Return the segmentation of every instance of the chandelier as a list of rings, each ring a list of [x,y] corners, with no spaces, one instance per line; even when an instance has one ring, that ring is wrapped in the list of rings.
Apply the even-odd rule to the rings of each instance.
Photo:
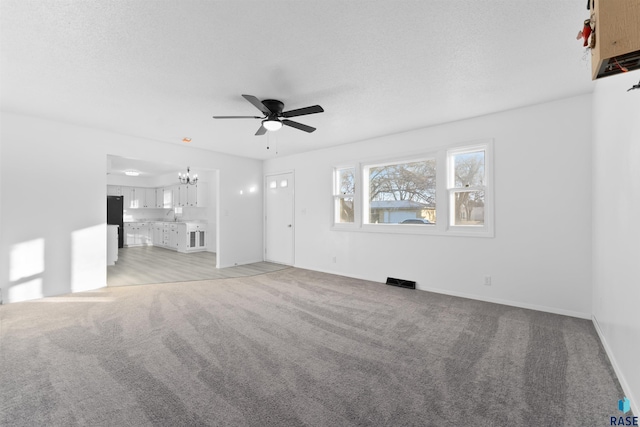
[[[178,176],[180,183],[185,184],[196,184],[198,180],[198,177],[196,173],[192,178],[189,174],[191,168],[187,167],[187,173],[185,174],[179,173]]]

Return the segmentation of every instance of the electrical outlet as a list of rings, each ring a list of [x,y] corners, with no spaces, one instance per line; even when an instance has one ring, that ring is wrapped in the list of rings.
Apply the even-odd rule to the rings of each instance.
[[[333,257],[332,258],[332,262],[335,263],[337,262],[337,257],[335,256]]]
[[[485,277],[484,275],[484,285],[487,286],[491,286],[492,282],[492,280],[491,276],[486,275]]]

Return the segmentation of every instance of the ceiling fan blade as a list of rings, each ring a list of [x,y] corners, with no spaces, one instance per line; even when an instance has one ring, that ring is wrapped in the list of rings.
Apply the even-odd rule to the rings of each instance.
[[[243,97],[261,111],[266,115],[269,115],[273,113],[257,98],[255,96],[242,94],[242,98]]]
[[[318,105],[314,105],[316,106],[312,106],[288,111],[282,113],[282,117],[293,117],[311,114],[319,113],[324,112],[323,108]]]
[[[213,116],[214,119],[245,119],[243,118],[252,119],[260,119],[263,117],[255,116]]]
[[[301,123],[284,119],[286,120],[282,120],[282,124],[304,131],[310,133],[315,131],[317,129],[316,128],[302,124]]]
[[[259,136],[264,135],[267,131],[267,129],[262,125],[261,125],[257,132],[256,131],[255,136]]]

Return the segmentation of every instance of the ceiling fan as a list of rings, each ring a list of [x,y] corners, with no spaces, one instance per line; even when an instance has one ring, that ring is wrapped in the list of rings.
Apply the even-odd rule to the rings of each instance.
[[[256,136],[263,135],[268,131],[275,131],[280,129],[284,125],[288,126],[310,133],[316,130],[316,128],[294,121],[287,119],[293,117],[324,112],[323,107],[316,105],[283,112],[284,105],[280,100],[266,99],[261,101],[254,96],[242,94],[243,97],[261,111],[264,115],[263,117],[257,116],[212,116],[216,119],[241,119],[246,118],[262,120],[261,126],[255,134]]]

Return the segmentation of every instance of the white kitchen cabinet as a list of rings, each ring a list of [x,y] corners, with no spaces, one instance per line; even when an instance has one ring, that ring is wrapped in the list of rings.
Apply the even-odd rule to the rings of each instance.
[[[143,188],[145,189],[141,189],[144,194],[144,196],[141,201],[142,204],[144,208],[155,208],[156,206],[156,189],[154,188]]]
[[[161,222],[153,222],[149,224],[149,233],[150,243],[155,246],[163,247],[164,233],[164,224]]]
[[[164,188],[156,188],[155,190],[154,188],[155,194],[155,207],[158,208],[164,208]]]
[[[206,250],[207,239],[206,236],[206,224],[196,223],[180,223],[178,229],[178,235],[179,239],[178,244],[178,251],[186,253]]]
[[[110,196],[122,196],[122,188],[121,186],[113,185],[107,185],[107,195]]]
[[[195,207],[202,207],[206,206],[206,189],[207,187],[205,183],[198,183],[198,184],[191,186],[188,190],[187,200],[188,206]]]
[[[178,229],[179,223],[163,223],[163,246],[168,249],[178,250]]]
[[[186,207],[204,207],[206,204],[206,184],[202,183],[192,185],[188,184],[178,185],[178,199],[179,201],[177,206]]]
[[[188,206],[188,192],[190,185],[186,184],[185,184],[178,186],[178,201],[179,199],[178,206],[182,207],[187,206]]]
[[[144,193],[144,189],[138,188],[139,187],[134,187],[132,188],[131,189],[131,208],[142,208],[143,206]]]
[[[187,250],[205,250],[207,242],[206,235],[206,226],[199,224],[188,224],[187,229]]]
[[[205,207],[207,200],[207,184],[203,182],[194,185],[182,184],[178,184],[166,187],[157,188],[135,187],[125,186],[107,185],[107,195],[123,196],[123,209],[153,208],[159,208],[168,209],[176,207]]]
[[[178,233],[177,234],[178,239],[177,242],[177,250],[180,252],[185,253],[186,251],[186,245],[187,237],[186,239],[187,231],[187,227],[186,223],[179,223],[177,228]]]
[[[121,187],[123,192],[123,196],[124,206],[125,209],[134,209],[143,208],[144,206],[145,189],[137,187]]]
[[[140,223],[139,230],[139,236],[140,244],[143,245],[151,245],[151,238],[150,231],[151,231],[150,227],[148,223]]]
[[[127,187],[123,186],[121,188],[123,199],[123,208],[125,209],[129,209],[133,207],[132,204],[133,204],[132,200],[135,199],[135,192],[133,187]]]
[[[151,208],[155,207],[155,189],[152,188],[136,187],[134,189],[134,204],[136,208]]]
[[[142,246],[151,244],[151,240],[149,234],[149,227],[148,223],[140,222],[130,222],[124,224],[125,235],[124,236],[124,246]]]
[[[123,195],[124,207],[125,209],[154,208],[156,207],[156,192],[154,188],[134,187],[125,187],[121,187]]]
[[[179,191],[179,185],[172,185],[172,186],[165,188],[165,208],[172,208],[180,206]]]
[[[124,226],[124,246],[134,246],[136,243],[137,228],[137,224],[135,223],[125,223]]]

